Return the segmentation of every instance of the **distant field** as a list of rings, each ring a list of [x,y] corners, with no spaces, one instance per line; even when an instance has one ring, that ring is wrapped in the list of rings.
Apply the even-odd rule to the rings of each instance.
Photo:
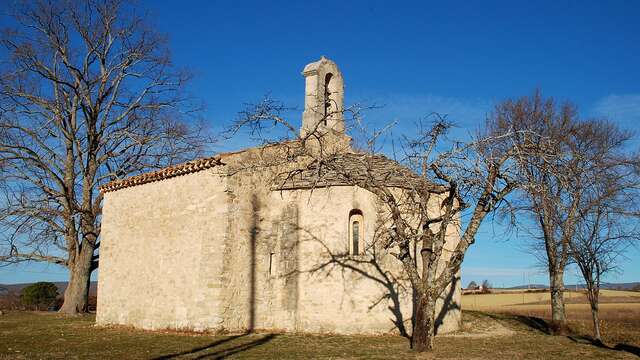
[[[601,328],[605,342],[614,343],[625,343],[640,347],[640,292],[609,290],[602,290],[600,301],[600,310]],[[477,310],[536,318],[547,320],[551,318],[550,301],[550,296],[548,292],[519,292],[510,291],[491,294],[479,295],[463,295],[462,300],[462,310]],[[586,296],[581,292],[569,291],[565,293],[567,317],[571,327],[578,333],[587,336],[591,335],[592,327],[591,313]]]
[[[529,292],[521,290],[498,290],[497,292],[489,294],[468,294],[462,296],[462,308],[472,310],[491,310],[505,306],[530,304],[539,303],[550,303],[550,295],[548,291],[540,292]],[[601,302],[605,303],[609,302],[609,298],[618,298],[618,302],[636,302],[640,303],[640,292],[609,290],[601,290]],[[568,303],[572,303],[579,299],[584,300],[582,302],[586,303],[586,297],[582,292],[566,291],[564,296]]]

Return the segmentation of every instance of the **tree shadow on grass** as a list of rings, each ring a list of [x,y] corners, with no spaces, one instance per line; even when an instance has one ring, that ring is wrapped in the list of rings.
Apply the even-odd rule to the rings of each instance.
[[[600,348],[611,350],[621,351],[629,353],[640,357],[640,347],[622,343],[618,343],[617,345],[613,346],[609,346],[600,341],[596,340],[589,336],[576,335],[572,335],[567,338],[577,343],[586,344],[590,344]]]
[[[486,316],[501,322],[508,322],[515,324],[523,325],[527,329],[541,332],[546,335],[554,334],[554,330],[549,322],[541,318],[531,316],[527,316],[508,313],[488,313],[476,311],[472,312],[478,315]],[[640,357],[640,347],[632,345],[621,343],[614,346],[609,346],[589,336],[579,335],[574,333],[566,336],[567,338],[576,343],[596,346],[597,347],[610,350],[623,351]],[[569,329],[570,333],[573,330]]]
[[[506,313],[490,313],[480,312],[474,311],[474,313],[480,314],[491,318],[497,321],[502,322],[506,322],[523,327],[529,330],[537,331],[542,333],[548,335],[552,334],[552,330],[549,323],[543,319],[538,317],[521,315]]]
[[[619,351],[624,351],[640,357],[640,347],[622,343],[619,343],[612,348]]]
[[[517,315],[512,315],[512,319],[524,325],[533,330],[539,331],[547,335],[551,335],[553,332],[551,327],[549,323],[543,319],[538,317],[531,316]]]
[[[248,339],[247,334],[242,334],[228,337],[223,339],[217,340],[209,344],[178,353],[165,355],[154,358],[153,360],[160,360],[173,359],[181,357],[189,357],[195,359],[223,359],[234,354],[242,352],[264,344],[269,342],[275,338],[278,334],[270,334],[264,335],[246,342],[229,347],[224,347],[223,345],[234,340],[243,338]]]

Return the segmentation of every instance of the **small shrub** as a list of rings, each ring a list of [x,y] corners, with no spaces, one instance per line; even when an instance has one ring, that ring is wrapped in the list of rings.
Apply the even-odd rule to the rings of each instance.
[[[36,310],[47,309],[55,304],[58,294],[58,290],[55,284],[48,282],[39,282],[28,286],[21,290],[20,299],[22,304],[29,308],[35,308]]]
[[[21,308],[20,295],[12,291],[10,291],[5,294],[1,295],[0,296],[0,309],[3,310],[16,310]]]

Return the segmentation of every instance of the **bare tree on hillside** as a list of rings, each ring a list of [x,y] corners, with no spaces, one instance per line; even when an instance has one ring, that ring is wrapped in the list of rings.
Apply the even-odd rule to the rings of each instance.
[[[90,274],[98,265],[102,197],[97,186],[126,175],[169,165],[196,155],[204,141],[198,128],[182,120],[187,111],[196,109],[181,91],[189,76],[173,67],[167,50],[166,40],[135,14],[130,5],[120,0],[78,1],[60,1],[20,2],[14,17],[16,27],[2,33],[1,43],[7,54],[0,70],[0,181],[2,194],[0,220],[3,230],[0,260],[6,264],[27,261],[42,261],[68,267],[70,275],[61,312],[70,313],[86,311]]]
[[[363,150],[352,152],[339,145],[345,140],[329,131],[322,132],[317,128],[300,135],[295,126],[282,115],[286,108],[273,100],[267,99],[243,112],[229,132],[234,133],[244,130],[270,144],[276,143],[269,130],[284,128],[288,133],[288,141],[279,143],[278,151],[272,151],[262,165],[278,168],[280,183],[300,181],[320,185],[338,179],[343,183],[360,187],[375,195],[385,211],[386,217],[377,240],[381,248],[390,250],[400,263],[413,288],[416,299],[412,345],[416,351],[430,351],[434,346],[436,301],[456,276],[468,248],[474,243],[477,231],[486,216],[494,211],[518,185],[514,158],[528,149],[514,147],[514,130],[495,127],[491,118],[485,129],[468,143],[448,142],[445,136],[451,125],[438,115],[431,125],[419,127],[412,137],[395,138],[403,147],[402,166],[388,166],[382,175],[376,167],[381,157],[376,153],[384,136],[390,136],[389,125],[372,132],[364,126],[358,106],[347,108],[344,112],[351,115],[349,127]],[[450,235],[460,233],[460,241],[450,249],[445,249]],[[402,181],[388,182],[399,177]]]

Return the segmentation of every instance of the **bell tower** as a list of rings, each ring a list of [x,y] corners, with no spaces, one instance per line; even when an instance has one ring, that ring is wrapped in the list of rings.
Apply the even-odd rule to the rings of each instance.
[[[302,120],[301,135],[304,136],[311,132],[326,133],[332,131],[338,134],[344,134],[345,129],[343,113],[344,109],[344,88],[343,77],[336,64],[332,61],[322,56],[320,60],[306,65],[302,73],[305,78],[305,106]]]

